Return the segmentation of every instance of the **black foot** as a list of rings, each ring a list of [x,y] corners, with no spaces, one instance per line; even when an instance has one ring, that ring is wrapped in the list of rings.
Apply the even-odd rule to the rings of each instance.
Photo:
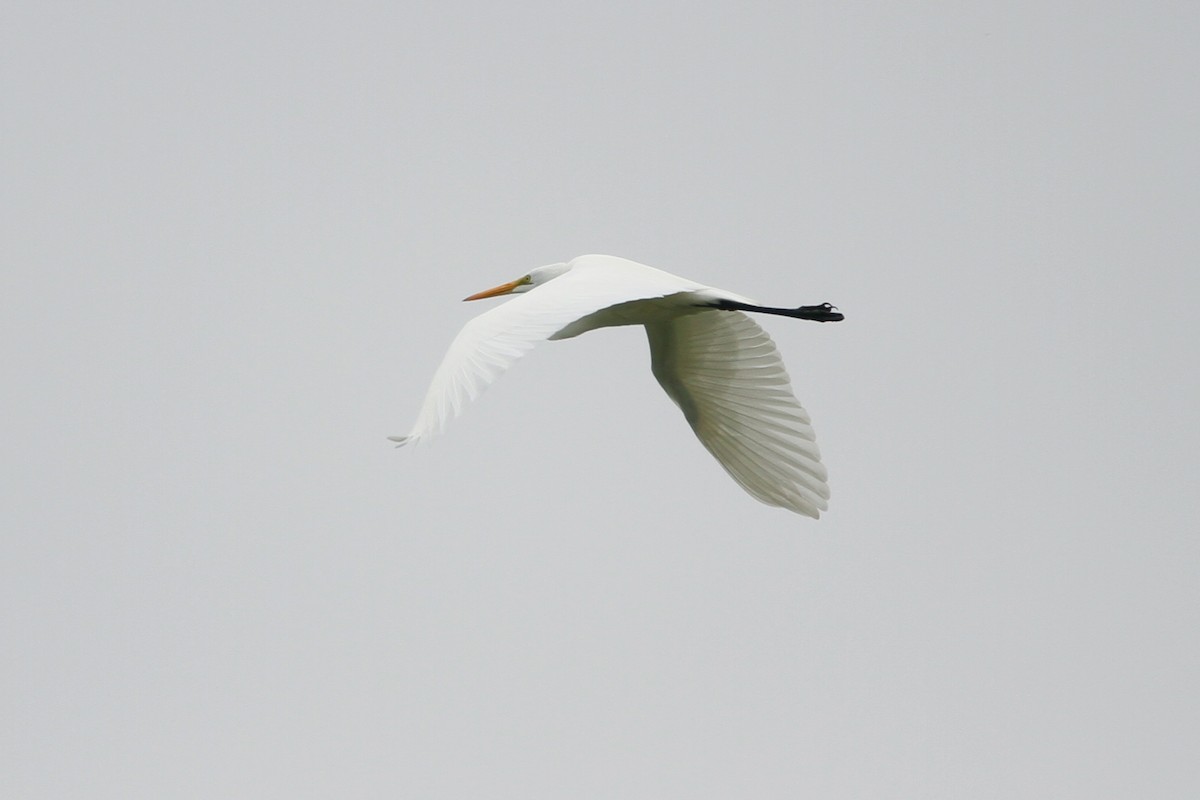
[[[802,306],[795,309],[797,318],[805,319],[822,322],[835,322],[844,320],[844,315],[837,310],[836,307],[828,303],[810,306]]]

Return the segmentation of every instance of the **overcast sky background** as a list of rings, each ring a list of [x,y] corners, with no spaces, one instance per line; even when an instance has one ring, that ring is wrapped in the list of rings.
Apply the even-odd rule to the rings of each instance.
[[[1200,791],[1198,460],[1200,187],[1200,11],[1195,3],[656,3],[388,4],[11,2],[3,10],[2,332],[4,472],[0,493],[0,793],[6,797],[823,798],[1195,797]],[[819,523],[754,502],[707,455],[652,377],[641,330],[606,330],[536,349],[430,447],[395,451],[384,436],[408,431],[436,365],[461,324],[484,308],[461,297],[588,251],[616,254],[781,306],[832,301],[848,315],[838,326],[765,318],[815,424],[834,495]]]

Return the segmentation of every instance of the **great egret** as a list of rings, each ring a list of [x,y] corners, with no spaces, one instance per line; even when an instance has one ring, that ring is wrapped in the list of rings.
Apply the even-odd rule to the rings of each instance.
[[[441,433],[448,422],[517,360],[541,341],[567,339],[603,326],[644,325],[650,342],[651,370],[669,397],[678,405],[700,441],[736,482],[759,501],[816,518],[826,508],[829,492],[809,416],[794,397],[785,368],[772,339],[744,312],[750,311],[824,322],[844,319],[829,303],[790,309],[761,306],[744,297],[682,278],[629,260],[605,255],[584,255],[570,261],[536,268],[521,278],[464,298],[468,301],[510,294],[521,295],[470,320],[456,337],[438,369],[413,427],[408,436],[388,438],[403,445]]]

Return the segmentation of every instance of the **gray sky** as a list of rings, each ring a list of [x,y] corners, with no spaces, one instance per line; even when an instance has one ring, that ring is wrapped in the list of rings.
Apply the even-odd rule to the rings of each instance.
[[[1199,11],[1194,3],[742,4],[301,5],[15,2],[3,11],[3,395],[0,791],[5,797],[824,798],[1193,797],[1200,791],[1196,508],[1200,329],[1194,312],[1200,216]],[[848,316],[839,326],[765,318],[817,428],[834,496],[819,523],[753,502],[708,457],[651,376],[641,331],[605,330],[535,350],[430,447],[394,451],[383,437],[407,431],[448,341],[480,307],[460,297],[587,251],[617,254],[778,305],[834,301]]]

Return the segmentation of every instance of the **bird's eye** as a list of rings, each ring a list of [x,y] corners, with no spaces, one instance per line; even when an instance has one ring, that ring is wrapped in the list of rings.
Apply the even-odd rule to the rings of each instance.
[[[527,285],[532,283],[533,281],[532,275],[527,274],[518,281],[518,284],[523,285]]]

